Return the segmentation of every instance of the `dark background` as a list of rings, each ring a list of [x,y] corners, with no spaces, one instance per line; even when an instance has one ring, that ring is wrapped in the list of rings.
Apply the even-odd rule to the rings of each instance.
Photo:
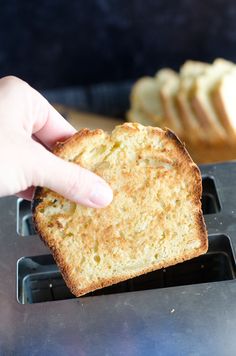
[[[120,82],[134,79],[145,74],[153,75],[157,69],[163,66],[177,67],[187,58],[209,61],[216,57],[221,56],[236,61],[236,1],[230,0],[205,0],[201,1],[191,0],[170,1],[160,0],[77,0],[6,1],[0,1],[0,76],[11,74],[21,77],[40,90],[45,89],[73,86],[87,86],[95,83],[114,82]]]

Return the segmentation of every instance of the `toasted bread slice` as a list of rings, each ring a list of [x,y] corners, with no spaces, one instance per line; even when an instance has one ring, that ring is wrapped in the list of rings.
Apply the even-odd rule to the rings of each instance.
[[[36,229],[51,250],[68,286],[77,297],[89,292],[148,272],[193,258],[207,251],[207,235],[201,208],[201,195],[202,189],[200,172],[181,143],[171,131],[135,124],[127,123],[118,127],[109,135],[101,130],[91,131],[84,129],[65,142],[58,144],[53,152],[61,158],[89,169],[105,179],[112,187],[114,195],[112,203],[104,209],[87,208],[73,203],[45,188],[37,189],[33,205],[33,213]]]
[[[182,118],[184,129],[188,136],[188,142],[199,143],[204,142],[208,142],[208,136],[205,131],[207,123],[203,126],[192,108],[189,98],[189,95],[192,89],[193,84],[196,77],[203,73],[209,66],[209,64],[203,62],[188,60],[183,65],[180,69],[180,79],[179,90],[177,94],[177,104],[179,108],[179,111]]]
[[[156,75],[156,79],[159,84],[160,88],[160,95],[162,103],[164,110],[164,115],[166,119],[166,126],[174,131],[179,137],[183,138],[184,132],[181,118],[179,115],[178,109],[176,103],[176,96],[178,92],[179,88],[179,78],[178,74],[174,71],[170,69],[161,69]]]
[[[229,138],[229,141],[236,144],[236,72],[235,68],[222,76],[222,77],[215,87],[212,93],[212,98],[213,102],[218,114],[221,119],[222,123],[226,130]]]
[[[160,98],[159,92],[159,88],[154,78],[150,77],[143,77],[136,82],[133,87],[131,92],[130,99],[132,108],[141,112],[153,122],[157,126],[161,126],[163,121],[164,114],[162,104]]]
[[[227,140],[227,135],[226,131],[221,122],[221,120],[217,112],[212,104],[211,95],[214,88],[224,74],[228,72],[232,67],[233,63],[223,60],[219,59],[203,73],[196,78],[191,95],[192,101],[191,99],[192,105],[198,117],[201,121],[202,125],[209,123],[210,131],[206,125],[206,130],[208,134],[210,139],[216,144]]]

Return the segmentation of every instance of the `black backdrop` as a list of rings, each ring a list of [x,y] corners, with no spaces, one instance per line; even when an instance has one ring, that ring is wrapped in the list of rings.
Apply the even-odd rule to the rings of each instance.
[[[0,76],[11,74],[19,76],[26,80],[39,89],[91,84],[105,82],[114,82],[134,79],[145,74],[154,74],[157,69],[163,66],[171,66],[176,68],[187,58],[206,60],[211,60],[215,57],[221,56],[236,61],[236,0],[181,0],[177,1],[151,0],[53,0],[28,1],[26,0],[0,1]]]

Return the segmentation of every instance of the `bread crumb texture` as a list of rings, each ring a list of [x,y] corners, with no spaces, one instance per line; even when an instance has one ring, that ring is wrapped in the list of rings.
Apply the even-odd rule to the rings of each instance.
[[[114,199],[108,207],[101,209],[87,208],[69,201],[46,188],[39,188],[36,193],[34,204],[34,219],[37,231],[51,250],[68,286],[77,297],[96,289],[116,283],[144,273],[172,265],[200,255],[207,251],[207,234],[201,209],[201,195],[202,189],[200,172],[177,137],[169,130],[164,130],[133,123],[127,123],[116,128],[110,135],[101,130],[90,131],[84,128],[67,141],[56,146],[54,153],[67,161],[73,162],[94,172],[105,179],[113,189]]]

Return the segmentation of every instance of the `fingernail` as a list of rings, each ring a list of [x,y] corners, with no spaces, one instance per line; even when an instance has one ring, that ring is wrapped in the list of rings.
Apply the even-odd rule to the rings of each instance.
[[[113,198],[113,194],[111,188],[107,185],[101,182],[97,182],[94,186],[90,195],[90,199],[89,197],[90,202],[96,205],[97,206],[103,207],[106,206],[111,203],[111,202]]]

